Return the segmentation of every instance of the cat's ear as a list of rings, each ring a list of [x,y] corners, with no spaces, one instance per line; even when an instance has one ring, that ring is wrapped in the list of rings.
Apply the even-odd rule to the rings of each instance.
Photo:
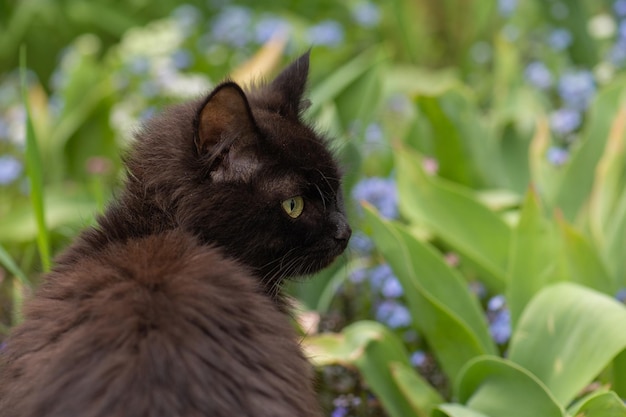
[[[194,141],[198,155],[204,158],[207,168],[212,174],[214,178],[229,179],[237,177],[248,176],[255,171],[257,166],[254,150],[258,134],[256,124],[249,104],[245,94],[239,86],[232,82],[225,82],[217,87],[207,98],[197,114],[195,125],[195,132]]]
[[[302,96],[305,90],[306,86],[309,69],[309,64],[310,50],[309,50],[293,62],[279,74],[269,86],[273,92],[278,93],[281,98],[281,111],[286,115],[294,117],[309,106],[308,100],[303,100]]]

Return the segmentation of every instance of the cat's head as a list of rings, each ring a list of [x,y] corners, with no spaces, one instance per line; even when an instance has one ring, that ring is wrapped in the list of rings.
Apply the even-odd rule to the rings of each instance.
[[[233,82],[226,82],[219,85],[202,100],[176,109],[147,126],[139,141],[138,150],[129,165],[130,174],[143,182],[148,193],[154,192],[159,205],[170,212],[175,224],[191,231],[206,243],[214,245],[254,270],[265,283],[273,286],[284,278],[311,274],[330,264],[345,249],[351,233],[343,208],[340,171],[326,140],[301,120],[301,114],[307,104],[303,98],[308,72],[309,57],[307,53],[295,61],[270,83],[245,91]]]

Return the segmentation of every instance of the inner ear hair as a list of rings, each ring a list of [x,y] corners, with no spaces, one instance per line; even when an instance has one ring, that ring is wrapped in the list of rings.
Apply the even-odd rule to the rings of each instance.
[[[217,86],[209,95],[201,107],[195,119],[195,135],[194,140],[198,154],[203,155],[210,153],[217,153],[225,151],[232,144],[224,142],[228,137],[232,138],[236,132],[245,137],[256,130],[256,125],[245,93],[235,82],[227,81]]]

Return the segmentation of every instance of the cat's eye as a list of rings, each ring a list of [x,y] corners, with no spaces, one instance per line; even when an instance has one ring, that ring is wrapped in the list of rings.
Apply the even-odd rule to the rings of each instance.
[[[282,202],[282,207],[284,210],[290,217],[295,218],[299,217],[302,213],[304,208],[304,199],[300,196],[297,196],[287,199]]]

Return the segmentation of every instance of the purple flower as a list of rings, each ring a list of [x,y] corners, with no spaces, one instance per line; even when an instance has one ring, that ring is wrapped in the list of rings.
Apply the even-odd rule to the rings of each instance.
[[[504,344],[510,339],[511,333],[510,313],[509,313],[508,309],[503,309],[492,316],[489,327],[490,333],[494,341],[499,344]]]
[[[333,47],[339,46],[344,39],[344,30],[342,26],[339,22],[332,20],[325,20],[309,28],[308,32],[308,36],[312,44]]]
[[[591,72],[584,70],[580,70],[564,74],[559,81],[558,90],[559,90],[559,94],[563,100],[569,107],[581,110],[587,107],[596,90],[595,81]]]
[[[398,214],[397,199],[397,192],[395,180],[376,177],[372,177],[361,180],[354,188],[352,194],[354,199],[358,201],[365,201],[373,205],[380,213],[383,217],[391,219],[397,218]]]
[[[560,28],[552,31],[549,36],[548,41],[549,45],[557,51],[562,51],[569,47],[572,43],[573,38],[570,32],[565,29]]]
[[[250,28],[252,20],[252,16],[250,10],[246,8],[237,6],[229,6],[213,19],[211,33],[215,40],[237,47],[245,46],[250,40],[251,36]]]
[[[532,85],[538,88],[543,89],[550,88],[553,82],[553,78],[552,74],[545,64],[538,61],[534,61],[529,64],[526,68],[525,72],[525,76],[528,82]]]
[[[356,22],[362,26],[367,27],[372,27],[378,24],[380,20],[380,12],[379,8],[376,4],[369,2],[364,2],[357,4],[352,11],[353,18]]]
[[[395,275],[390,275],[384,282],[381,289],[381,293],[388,298],[397,298],[403,295],[403,289],[401,284]]]
[[[506,305],[506,300],[504,296],[500,294],[493,297],[488,301],[487,307],[488,311],[493,312],[503,309]]]
[[[11,183],[17,179],[20,175],[22,171],[22,163],[12,156],[6,155],[4,156],[0,156],[0,185],[7,185]]]
[[[566,108],[562,108],[555,111],[551,116],[550,121],[552,129],[555,133],[562,135],[566,135],[576,130],[581,124],[582,119],[581,115],[577,110]]]
[[[349,411],[347,407],[343,406],[338,406],[332,411],[331,416],[332,417],[343,417],[347,416],[348,412]]]
[[[625,17],[626,15],[626,0],[616,0],[613,5],[613,8],[616,14],[621,17]]]
[[[370,281],[373,287],[377,289],[381,289],[385,282],[389,277],[394,277],[393,272],[391,268],[388,264],[384,263],[375,267],[370,270]]]
[[[356,231],[352,236],[349,242],[350,247],[357,252],[362,254],[366,254],[370,253],[374,246],[373,243],[369,237],[360,231]]]
[[[284,33],[288,33],[290,30],[290,24],[285,20],[279,17],[273,16],[265,16],[256,24],[255,31],[255,37],[257,42],[262,44],[270,40],[274,36],[278,34]]]
[[[379,304],[376,310],[376,320],[385,324],[393,329],[410,326],[411,322],[411,316],[409,311],[405,306],[394,300],[385,300]]]
[[[415,367],[420,367],[424,366],[427,362],[427,355],[422,351],[420,350],[416,350],[418,351],[413,352],[410,357],[410,363]]]
[[[564,164],[568,161],[569,157],[568,151],[562,148],[558,147],[552,147],[548,149],[547,156],[548,161],[552,164],[556,166],[560,166]]]
[[[517,8],[517,0],[498,0],[498,11],[501,16],[505,17],[509,17],[514,13],[516,8]]]

